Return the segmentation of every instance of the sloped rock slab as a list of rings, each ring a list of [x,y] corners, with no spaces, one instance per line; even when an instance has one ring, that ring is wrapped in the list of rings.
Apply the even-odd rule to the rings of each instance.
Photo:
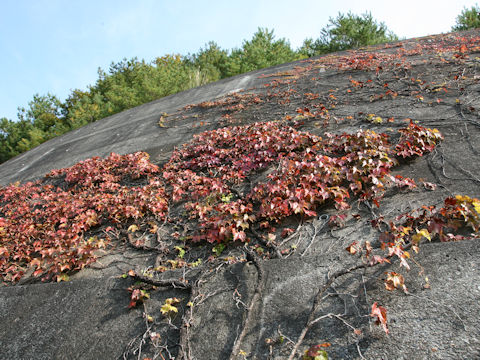
[[[287,359],[302,330],[311,311],[315,295],[331,275],[362,260],[345,252],[345,248],[355,240],[362,244],[367,239],[377,249],[379,233],[368,223],[373,217],[384,215],[386,220],[424,205],[442,205],[445,197],[460,194],[478,198],[480,193],[479,163],[480,126],[478,122],[479,90],[477,51],[465,64],[433,63],[431,57],[412,57],[412,76],[420,75],[429,87],[422,90],[429,96],[423,103],[408,94],[419,86],[414,78],[403,78],[403,73],[385,72],[377,85],[398,82],[398,96],[388,100],[368,97],[351,86],[352,80],[367,82],[371,76],[366,71],[312,68],[313,73],[297,82],[299,94],[282,108],[276,101],[243,112],[239,124],[277,120],[306,106],[304,95],[314,90],[326,97],[331,92],[345,99],[329,111],[338,118],[352,119],[329,123],[327,128],[307,122],[302,129],[323,136],[324,132],[353,132],[360,128],[391,133],[408,117],[425,126],[438,128],[446,138],[431,154],[397,167],[394,173],[415,178],[419,187],[412,191],[390,190],[374,214],[361,207],[351,209],[362,216],[358,221],[350,217],[343,229],[328,230],[318,218],[305,222],[292,242],[297,250],[291,257],[258,262],[264,273],[259,286],[257,265],[252,262],[216,265],[207,272],[208,281],[200,281],[185,345],[190,358],[202,360],[229,359],[235,344],[242,353],[236,359]],[[329,343],[328,354],[333,359],[480,359],[480,264],[477,240],[422,244],[409,273],[400,269],[397,263],[354,271],[339,278],[325,292],[315,316],[318,320],[306,334],[294,358],[298,359],[312,345]],[[161,288],[149,291],[151,298],[134,309],[128,309],[130,295],[127,290],[135,281],[119,277],[125,271],[155,266],[155,254],[133,254],[124,250],[105,255],[96,263],[71,277],[71,282],[6,286],[0,288],[0,359],[86,359],[159,358],[178,355],[183,327],[181,316],[188,308],[191,291],[172,288]],[[267,81],[257,75],[294,69],[295,63],[245,74],[155,101],[99,121],[45,143],[0,165],[0,184],[36,179],[52,169],[69,166],[88,157],[145,150],[160,164],[168,159],[173,149],[190,140],[193,134],[219,127],[222,111],[217,109],[178,111],[187,104],[214,99],[240,89],[263,85]],[[383,281],[388,270],[404,274],[408,292],[386,290]],[[451,88],[436,102],[436,85],[466,72],[465,88]],[[370,312],[374,302],[387,309],[389,336],[375,324]],[[169,319],[160,313],[166,298],[180,299],[178,315]],[[369,113],[397,119],[392,123],[370,124],[362,118]],[[176,113],[166,128],[159,128],[158,120],[163,112]],[[249,318],[246,309],[259,288],[258,302],[254,303]],[[428,192],[421,181],[436,183],[438,189]],[[160,335],[156,349],[149,338],[154,333]],[[181,271],[162,274],[167,277],[182,277]],[[197,120],[206,121],[207,126],[192,128]],[[407,47],[429,39],[407,41]],[[195,283],[195,272],[187,274],[191,284]],[[323,215],[332,215],[334,210],[324,209]],[[144,312],[154,318],[150,324]],[[250,318],[244,332],[243,321]]]
[[[126,279],[112,278],[102,278],[80,279],[65,283],[35,284],[2,288],[0,299],[0,315],[2,320],[0,324],[1,342],[0,359],[113,359],[120,358],[130,342],[143,334],[145,321],[140,310],[128,310],[129,296]],[[180,297],[182,292],[171,290],[153,293],[152,298],[148,305],[152,312],[159,313],[160,306],[167,297]],[[177,335],[172,333],[173,338]]]
[[[319,343],[331,343],[328,352],[331,358],[361,359],[361,355],[368,359],[474,359],[480,356],[480,274],[478,255],[479,240],[426,244],[416,260],[425,268],[422,276],[416,268],[405,275],[409,296],[400,291],[387,292],[381,280],[385,268],[361,270],[339,278],[327,292],[317,316],[322,317],[307,334],[300,350]],[[80,279],[67,283],[36,284],[3,288],[0,294],[0,304],[2,343],[0,359],[120,359],[128,344],[143,334],[145,322],[141,314],[144,309],[128,310],[127,280],[112,276],[108,279]],[[352,264],[352,257],[325,256],[321,255],[261,262],[265,270],[264,287],[261,298],[254,306],[254,319],[240,348],[252,359],[285,359],[291,350],[291,341],[296,342],[311,309],[314,295],[325,282],[328,275]],[[225,359],[229,357],[234,343],[240,331],[245,307],[250,301],[257,283],[257,269],[251,262],[218,269],[211,279],[200,288],[206,300],[194,309],[189,349],[196,359]],[[149,313],[159,317],[159,308],[167,297],[188,298],[183,290],[160,290],[152,293],[152,298],[147,303]],[[369,317],[370,306],[376,300],[387,308],[390,334],[386,335]],[[169,337],[172,344],[178,341],[177,331],[170,331]],[[276,340],[282,336],[284,340],[270,346],[267,339]],[[430,279],[430,288],[424,289],[424,276]],[[175,344],[170,349],[175,354]]]
[[[476,315],[480,310],[480,276],[478,256],[478,240],[453,243],[439,243],[425,245],[417,260],[424,268],[424,274],[420,275],[418,270],[413,269],[406,276],[409,296],[400,291],[388,292],[383,285],[382,276],[385,269],[368,269],[365,273],[361,270],[338,279],[328,291],[317,317],[324,317],[308,332],[301,350],[316,344],[331,343],[328,352],[332,359],[354,359],[363,357],[369,359],[415,359],[478,358],[480,354],[480,321]],[[254,321],[241,347],[249,359],[286,359],[291,349],[290,340],[295,342],[305,323],[312,306],[313,297],[326,280],[327,275],[351,265],[352,259],[330,256],[318,256],[299,259],[272,260],[263,264],[266,273],[265,287],[261,301],[256,304]],[[239,332],[240,322],[234,315],[242,307],[231,293],[226,293],[222,296],[209,298],[195,313],[195,334],[192,338],[192,353],[199,359],[225,359],[229,357],[233,342]],[[369,315],[371,304],[376,300],[388,309],[390,335],[386,335],[381,328],[375,325]],[[240,280],[239,292],[243,293],[241,287],[247,287],[251,298],[257,275],[254,265],[248,264],[234,272]],[[210,283],[209,289],[232,286],[223,274],[219,274],[215,281]],[[343,319],[356,329],[361,331],[361,335],[356,335],[353,329],[334,316],[328,314],[341,315]],[[273,345],[271,351],[267,339],[274,340],[284,336],[283,343]],[[425,275],[430,279],[430,289],[423,288]]]

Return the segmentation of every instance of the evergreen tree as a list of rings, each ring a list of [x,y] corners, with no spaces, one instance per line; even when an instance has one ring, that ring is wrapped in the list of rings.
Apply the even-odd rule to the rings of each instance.
[[[255,33],[250,41],[244,41],[242,48],[233,50],[228,59],[227,64],[228,69],[224,75],[231,76],[284,63],[296,60],[300,58],[298,54],[291,49],[289,42],[283,38],[275,40],[274,32],[267,29],[258,28],[257,32]]]
[[[201,48],[197,53],[186,58],[187,63],[198,69],[205,74],[209,81],[216,81],[227,76],[227,65],[228,53],[226,50],[222,50],[215,42],[212,41],[206,44],[205,48]]]
[[[383,22],[379,23],[374,19],[370,13],[366,13],[360,16],[349,13],[345,14],[339,13],[337,17],[329,19],[329,24],[321,30],[321,36],[316,40],[306,39],[299,53],[309,56],[324,54],[339,51],[398,40],[398,37],[389,30]]]
[[[471,7],[470,9],[464,8],[461,13],[457,16],[456,20],[456,24],[452,27],[452,31],[459,31],[471,29],[478,28],[480,27],[480,8],[477,3],[476,5]]]

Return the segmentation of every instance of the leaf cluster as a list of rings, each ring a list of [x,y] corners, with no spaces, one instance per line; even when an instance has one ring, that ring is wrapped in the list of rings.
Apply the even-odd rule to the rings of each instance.
[[[338,210],[349,209],[349,197],[355,196],[362,200],[372,200],[377,203],[388,186],[415,187],[414,180],[390,174],[391,169],[398,164],[399,149],[406,147],[407,140],[419,145],[415,151],[404,155],[408,157],[419,156],[430,151],[441,139],[438,131],[421,127],[412,123],[400,131],[405,134],[395,146],[390,143],[386,134],[378,134],[370,130],[349,134],[327,134],[325,139],[306,132],[302,132],[279,122],[267,122],[241,126],[223,128],[195,135],[193,140],[174,152],[164,169],[163,177],[171,187],[173,201],[185,201],[185,207],[191,218],[199,221],[200,234],[195,236],[194,240],[205,240],[212,243],[233,240],[247,241],[247,230],[259,221],[266,227],[270,227],[288,217],[296,214],[309,217],[316,216],[316,208],[333,203]],[[273,167],[277,169],[267,174],[267,180],[258,182],[250,191],[240,194],[235,188],[241,187],[244,182],[260,171]],[[223,201],[226,195],[230,196],[228,202]]]
[[[104,238],[88,235],[91,230],[107,224],[113,224],[120,227],[129,219],[137,219],[147,213],[160,218],[164,217],[168,208],[168,203],[162,182],[150,176],[159,172],[157,165],[150,164],[147,153],[137,153],[121,156],[113,153],[105,159],[94,158],[83,161],[69,168],[53,171],[47,174],[47,178],[64,180],[65,186],[61,187],[39,181],[21,185],[13,184],[0,189],[0,233],[2,240],[0,248],[0,272],[4,281],[17,282],[27,273],[45,280],[62,280],[62,274],[78,270],[95,260],[95,251],[108,243],[108,236]],[[123,183],[134,181],[140,177],[151,177],[147,184],[142,186],[128,186]]]
[[[370,266],[380,263],[389,262],[391,257],[397,257],[400,261],[400,266],[410,270],[409,260],[413,260],[412,255],[407,250],[410,246],[415,253],[419,252],[421,242],[425,240],[432,241],[436,240],[443,241],[457,241],[476,238],[480,235],[480,200],[462,195],[458,195],[454,197],[447,197],[444,201],[444,206],[438,208],[434,206],[424,206],[414,211],[397,216],[394,221],[386,222],[382,216],[372,221],[372,226],[380,229],[383,225],[388,229],[380,235],[381,247],[385,255],[375,255],[369,241],[361,246],[355,241],[345,249],[352,254],[361,253]],[[389,271],[385,280],[385,286],[387,290],[392,291],[396,289],[401,289],[407,293],[404,276],[396,272]],[[377,308],[375,312],[372,307],[372,316],[377,317],[377,322],[382,325],[387,333],[386,318]]]
[[[400,226],[392,222],[389,223],[389,232],[383,234],[382,239],[387,247],[398,246],[402,246],[411,243],[415,251],[418,251],[418,247],[422,239],[446,241],[456,241],[475,237],[480,234],[480,200],[459,194],[455,197],[449,197],[444,200],[444,206],[439,208],[432,206],[423,206],[421,210],[416,210],[417,214],[406,213],[396,217],[396,221],[403,220]],[[471,231],[470,235],[464,235],[454,234],[463,228]]]
[[[0,270],[4,281],[16,282],[31,270],[36,278],[62,280],[62,274],[80,269],[94,260],[96,250],[109,240],[86,236],[92,229],[109,225],[121,227],[130,219],[140,219],[147,214],[164,220],[170,204],[182,202],[185,210],[199,225],[192,240],[219,243],[231,241],[248,241],[249,230],[263,222],[263,227],[271,227],[290,215],[315,216],[318,207],[332,202],[339,211],[349,208],[348,198],[355,196],[362,200],[373,199],[377,204],[387,186],[414,186],[413,180],[390,176],[390,169],[396,165],[397,148],[408,142],[416,146],[415,151],[400,156],[419,156],[431,150],[442,139],[437,131],[411,124],[400,132],[404,135],[396,147],[389,143],[387,135],[367,130],[351,134],[327,135],[324,139],[306,132],[298,131],[282,122],[267,122],[241,126],[232,126],[199,134],[191,141],[175,151],[162,171],[149,161],[148,154],[142,153],[123,155],[112,154],[104,159],[93,157],[68,168],[50,171],[46,178],[53,182],[62,181],[63,187],[39,181],[22,185],[14,184],[0,189],[0,202],[2,206],[0,229],[3,241],[0,250]],[[260,181],[250,190],[239,190],[246,180],[252,181],[254,175],[274,167],[265,181]],[[145,185],[137,185],[142,178]]]

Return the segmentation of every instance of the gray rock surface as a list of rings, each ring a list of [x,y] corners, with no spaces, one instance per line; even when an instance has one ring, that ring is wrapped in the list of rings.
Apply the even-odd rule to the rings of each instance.
[[[187,301],[195,300],[187,335],[188,358],[203,360],[228,359],[241,331],[248,307],[260,282],[264,286],[251,310],[252,315],[239,348],[245,353],[231,359],[287,359],[304,326],[311,309],[314,296],[332,274],[362,262],[359,257],[348,254],[344,249],[354,240],[361,243],[367,240],[378,246],[378,232],[369,225],[373,215],[367,209],[354,207],[352,211],[361,215],[360,221],[350,217],[342,229],[329,229],[319,217],[305,221],[288,247],[295,243],[296,252],[278,259],[218,263],[202,276],[200,270],[191,270],[186,276],[197,290],[197,296],[192,300],[190,291],[166,286],[150,291],[151,298],[135,309],[128,309],[129,295],[126,289],[135,281],[120,275],[131,269],[139,271],[155,264],[156,254],[121,246],[103,254],[97,262],[73,276],[69,282],[24,284],[0,287],[0,359],[75,359],[168,358],[177,356],[183,326],[181,315],[188,311]],[[418,186],[415,190],[389,191],[374,215],[388,219],[425,205],[441,205],[444,197],[459,194],[480,198],[480,119],[477,112],[480,107],[480,48],[462,62],[442,63],[434,52],[407,56],[413,66],[409,70],[396,69],[377,74],[378,83],[387,82],[399,88],[396,98],[373,100],[379,88],[368,89],[366,79],[377,76],[372,71],[316,66],[304,77],[298,78],[299,95],[287,106],[275,104],[238,115],[241,123],[274,120],[286,115],[294,116],[306,92],[328,94],[331,89],[340,100],[330,112],[331,118],[328,128],[308,123],[301,129],[322,135],[324,131],[340,132],[366,128],[384,131],[404,125],[403,118],[412,118],[424,126],[439,128],[446,140],[429,155],[401,165],[394,172],[417,179]],[[480,359],[480,255],[478,238],[456,242],[435,242],[423,244],[411,271],[403,272],[409,292],[387,291],[383,283],[386,271],[399,271],[398,262],[355,271],[339,278],[326,291],[316,315],[320,319],[307,333],[294,359],[299,359],[310,346],[327,342],[332,345],[326,349],[331,359]],[[249,73],[164,98],[104,119],[49,141],[0,165],[0,184],[37,179],[50,170],[69,166],[88,157],[108,155],[111,151],[123,154],[142,150],[149,152],[153,161],[163,165],[173,149],[190,140],[193,134],[221,126],[220,114],[197,109],[180,111],[186,105],[219,98],[233,91],[264,91],[263,84],[282,77],[277,74],[307,66],[307,62],[297,62]],[[430,97],[421,102],[402,93],[415,85],[402,86],[414,75],[431,87],[421,89]],[[371,305],[376,301],[387,309],[390,334],[386,335],[370,316]],[[447,39],[431,37],[403,42],[394,48],[358,50],[392,53],[399,48],[413,49],[418,42],[440,44]],[[431,82],[440,84],[463,72],[467,79],[443,93],[439,104]],[[168,322],[159,312],[166,298],[180,298],[179,314]],[[375,125],[363,121],[363,113],[395,118],[395,122]],[[346,94],[352,79],[365,82],[365,89]],[[164,279],[183,277],[181,269],[161,274]],[[426,190],[419,179],[438,184],[435,191]],[[162,113],[169,114],[166,128],[157,126]],[[238,246],[225,253],[231,256],[243,254]],[[161,335],[160,343],[150,341],[153,331]],[[153,324],[145,320],[143,312],[155,317]],[[200,115],[207,126],[196,127]],[[347,116],[353,117],[350,121],[332,121]],[[326,208],[323,213],[333,215],[335,210]],[[424,287],[427,275],[430,287]],[[465,35],[479,36],[475,31]],[[259,282],[259,266],[263,275]]]

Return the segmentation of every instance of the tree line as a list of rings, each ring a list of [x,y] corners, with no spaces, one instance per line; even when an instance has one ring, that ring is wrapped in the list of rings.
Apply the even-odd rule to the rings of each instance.
[[[383,22],[377,22],[370,13],[358,15],[350,13],[345,14],[339,13],[336,18],[330,18],[317,39],[305,39],[301,47],[294,50],[285,38],[276,39],[273,30],[259,28],[250,40],[245,40],[240,48],[229,50],[222,49],[213,41],[209,42],[196,53],[186,55],[172,54],[161,56],[149,62],[137,58],[127,59],[111,64],[107,71],[99,68],[97,81],[85,90],[74,89],[64,101],[49,93],[45,95],[35,94],[26,108],[18,108],[18,119],[14,121],[6,118],[0,118],[0,163],[28,150],[50,139],[87,124],[122,111],[177,92],[250,71],[323,54],[398,40],[397,36],[389,30]],[[463,11],[457,18],[457,25],[451,30],[462,30],[479,26],[480,8],[477,6]]]

